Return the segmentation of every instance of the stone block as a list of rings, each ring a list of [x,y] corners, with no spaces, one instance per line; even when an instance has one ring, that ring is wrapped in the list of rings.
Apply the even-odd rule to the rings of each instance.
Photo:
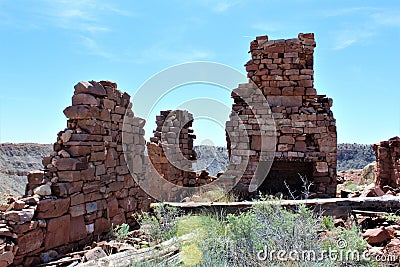
[[[391,236],[389,232],[386,228],[382,226],[382,227],[374,229],[368,229],[362,234],[363,238],[365,238],[369,244],[374,245],[382,244],[383,243],[390,240],[391,238]]]
[[[105,174],[106,173],[106,169],[104,164],[102,164],[97,166],[96,165],[95,172],[95,176],[100,176]]]
[[[47,231],[45,237],[44,244],[45,250],[48,250],[52,248],[57,247],[64,244],[68,244],[70,240],[71,223],[70,216],[71,215],[66,215],[48,220],[47,227]]]
[[[69,212],[71,215],[71,217],[76,217],[86,214],[86,211],[85,204],[78,204],[80,205],[72,206],[69,208]]]
[[[125,212],[133,211],[136,210],[137,204],[137,200],[136,200],[132,197],[127,197],[129,198],[125,198],[118,201],[119,205],[119,206],[123,208]]]
[[[81,180],[81,175],[80,171],[58,171],[57,174],[59,183],[60,182],[73,182]]]
[[[8,211],[3,214],[3,218],[6,220],[13,221],[13,222],[22,223],[26,222],[31,221],[34,215],[34,209],[24,209],[20,211]]]
[[[44,235],[42,229],[39,228],[32,231],[26,233],[17,238],[18,247],[19,247],[17,254],[18,255],[23,255],[33,251],[40,248],[42,244],[44,239]]]
[[[94,235],[98,235],[109,232],[111,227],[111,221],[105,218],[99,218],[95,220],[94,225]]]
[[[316,171],[320,173],[327,173],[329,171],[328,166],[329,165],[325,162],[317,162],[316,165]]]
[[[28,222],[21,224],[15,224],[13,227],[13,231],[18,235],[22,234],[29,231],[35,230],[38,226],[38,222],[36,221],[28,221]]]
[[[317,93],[315,88],[307,88],[306,91],[306,95],[309,96],[315,96]]]
[[[3,267],[11,266],[14,260],[14,256],[13,251],[5,251],[1,253],[0,254],[0,266]]]
[[[36,170],[28,173],[27,178],[28,176],[28,183],[32,185],[40,185],[42,183],[44,176],[44,171]]]
[[[73,206],[84,203],[84,194],[78,193],[80,194],[75,194],[70,197],[71,201],[70,205]]]
[[[116,198],[115,197],[108,200],[107,206],[108,214],[108,216],[109,218],[114,217],[116,214],[117,216],[118,210],[118,202]]]
[[[125,216],[124,212],[121,209],[120,213],[119,213],[112,218],[111,219],[111,223],[114,225],[120,225],[124,223],[126,223]]]
[[[73,157],[88,156],[86,155],[90,154],[91,150],[90,146],[71,146],[71,147],[64,149]]]
[[[40,201],[37,208],[37,218],[40,219],[45,219],[50,218],[59,217],[67,212],[70,204],[70,198],[61,198],[57,199],[45,199]]]
[[[91,106],[82,105],[79,105],[75,106],[70,106],[63,110],[64,113],[67,118],[77,120],[88,119],[99,118],[100,116],[100,112],[99,108]]]
[[[104,161],[106,157],[106,155],[104,151],[100,152],[92,152],[90,157],[90,161],[94,162],[97,161]]]
[[[293,96],[294,94],[294,88],[292,87],[284,87],[282,90],[282,95],[285,96]]]
[[[61,158],[56,161],[55,166],[59,171],[66,170],[82,170],[87,168],[87,163],[85,162],[80,161],[79,159],[73,158]]]
[[[96,212],[98,209],[97,202],[89,202],[91,203],[86,203],[86,209],[87,213],[89,213]]]
[[[84,93],[90,94],[96,96],[105,96],[107,95],[106,91],[103,86],[99,83],[94,81],[89,82],[83,81],[84,82],[80,82],[74,86],[75,92],[75,94]]]
[[[306,152],[307,150],[307,146],[305,142],[303,141],[296,141],[295,144],[295,151],[300,152]]]
[[[97,98],[95,96],[88,94],[80,93],[82,94],[75,94],[72,98],[72,105],[90,105],[95,106],[99,104],[99,102]]]
[[[302,106],[302,97],[300,96],[291,96],[289,97],[283,97],[282,100],[282,105],[288,107],[297,107]]]
[[[281,136],[279,139],[279,143],[284,144],[295,144],[295,140],[292,136],[284,135],[285,136]]]
[[[87,234],[85,222],[83,216],[79,216],[77,217],[71,217],[70,226],[70,232],[69,241],[72,242],[80,240],[86,237]]]
[[[91,181],[95,179],[95,167],[91,166],[88,166],[90,167],[84,170],[80,171],[81,179],[84,181]]]
[[[115,101],[108,99],[104,99],[103,102],[104,108],[111,110],[113,110],[115,106]]]
[[[67,195],[69,191],[70,188],[72,187],[70,183],[55,183],[51,185],[51,191],[54,196],[58,197],[62,197]]]

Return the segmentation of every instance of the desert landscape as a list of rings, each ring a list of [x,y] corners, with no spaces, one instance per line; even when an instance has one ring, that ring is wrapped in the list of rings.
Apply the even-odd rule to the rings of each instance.
[[[291,267],[400,266],[400,112],[398,101],[400,94],[396,80],[399,58],[400,5],[395,1],[259,1],[227,0],[161,1],[150,2],[95,0],[45,0],[16,2],[0,0],[0,31],[3,37],[0,70],[3,75],[0,99],[0,267],[51,266],[203,267],[216,266],[241,267],[287,266]]]
[[[116,83],[109,81],[76,83],[71,106],[66,107],[67,128],[59,132],[54,145],[1,143],[2,224],[1,233],[2,252],[0,259],[2,266],[16,265],[65,266],[213,266],[221,264],[232,266],[258,266],[285,262],[300,266],[318,262],[324,266],[348,265],[361,262],[365,267],[380,264],[397,264],[399,260],[400,226],[400,138],[396,137],[372,145],[338,144],[336,122],[331,111],[332,99],[319,95],[313,85],[313,57],[315,42],[313,33],[300,33],[297,38],[282,40],[269,40],[268,36],[260,36],[250,43],[251,59],[245,65],[250,80],[232,91],[232,112],[226,124],[227,147],[195,146],[194,116],[186,110],[162,110],[156,117],[154,135],[146,142],[144,127],[146,121],[133,114],[129,94],[118,91]],[[306,259],[297,253],[295,258],[274,258],[270,251],[289,251],[293,245],[308,253]],[[346,253],[346,258],[332,257],[332,249]],[[212,237],[220,236],[220,243],[212,244]],[[225,248],[229,244],[228,250],[215,253],[215,249]]]

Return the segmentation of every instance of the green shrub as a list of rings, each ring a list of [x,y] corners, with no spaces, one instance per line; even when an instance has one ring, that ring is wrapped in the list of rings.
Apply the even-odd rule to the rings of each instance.
[[[360,190],[360,186],[356,184],[354,184],[354,183],[350,181],[351,182],[348,182],[345,186],[345,188],[351,191],[358,191]]]
[[[323,217],[315,213],[303,205],[298,206],[292,210],[280,206],[277,199],[275,204],[263,201],[256,202],[250,210],[243,213],[226,215],[213,213],[201,215],[191,215],[179,216],[176,210],[164,206],[153,216],[143,215],[142,225],[149,225],[150,234],[155,234],[155,239],[162,240],[188,234],[193,234],[192,240],[180,244],[179,262],[184,266],[302,266],[375,266],[373,262],[351,260],[347,261],[339,258],[320,258],[319,255],[326,255],[327,250],[346,250],[357,251],[361,256],[367,245],[358,228],[354,227],[348,230],[344,228],[334,228],[332,217]],[[315,254],[308,254],[304,257],[299,254],[297,259],[282,260],[275,254],[269,254],[280,251],[311,252]],[[341,248],[337,240],[345,240],[346,247]],[[257,258],[261,255],[269,257]],[[324,235],[320,234],[329,231]],[[261,200],[271,200],[265,198]]]
[[[334,227],[334,218],[331,216],[324,216],[322,219],[322,223],[324,227],[324,229],[329,230],[330,230],[334,229],[335,225]]]
[[[154,213],[146,213],[136,214],[135,217],[136,220],[144,231],[148,233],[151,236],[152,240],[148,240],[156,243],[168,240],[176,236],[177,230],[177,223],[180,213],[177,208],[169,206],[163,205],[157,207],[154,211]]]
[[[112,235],[117,241],[122,242],[128,238],[130,234],[129,227],[129,225],[124,223],[124,224],[115,227],[115,229],[112,225]]]

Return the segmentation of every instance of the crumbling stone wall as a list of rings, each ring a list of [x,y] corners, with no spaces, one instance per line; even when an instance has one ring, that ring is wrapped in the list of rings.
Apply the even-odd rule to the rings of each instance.
[[[67,129],[59,133],[52,155],[43,159],[44,170],[29,173],[25,196],[14,202],[1,213],[2,220],[0,238],[3,244],[0,256],[0,265],[4,267],[8,264],[30,266],[38,263],[41,253],[51,250],[61,252],[70,251],[74,248],[88,244],[98,236],[108,232],[112,224],[133,223],[132,215],[134,211],[148,209],[150,199],[136,184],[132,175],[141,176],[141,171],[130,174],[123,154],[122,137],[123,124],[125,113],[130,110],[130,96],[117,90],[117,84],[108,81],[94,82],[96,81],[77,83],[71,105],[63,111],[68,119]],[[144,157],[145,142],[143,126],[144,120],[134,117],[131,111],[132,119],[124,121],[131,128],[132,141],[138,156],[134,158],[145,170]]]
[[[277,141],[276,145],[275,162],[311,162],[313,166],[312,177],[306,177],[314,183],[311,189],[317,197],[334,197],[336,193],[337,138],[335,120],[331,111],[332,99],[328,98],[323,95],[318,95],[314,87],[313,54],[316,45],[313,34],[299,34],[297,38],[285,40],[268,40],[268,36],[257,37],[250,45],[251,60],[245,64],[249,79],[256,84],[265,97],[271,109],[275,121]],[[240,184],[248,184],[253,174],[259,156],[256,152],[260,150],[260,137],[256,134],[249,134],[250,149],[254,151]],[[254,115],[242,97],[237,94],[233,93],[234,104],[232,108],[251,129]],[[228,137],[228,150],[232,146]]]
[[[211,182],[216,178],[209,175],[208,171],[203,171],[199,174],[193,171],[192,164],[197,158],[196,152],[193,149],[193,142],[196,137],[192,128],[193,118],[192,114],[185,110],[169,110],[165,111],[160,111],[160,115],[156,117],[156,128],[154,132],[154,137],[150,137],[150,142],[147,143],[147,148],[149,159],[157,172],[164,179],[178,186],[193,187],[200,186]],[[172,192],[160,188],[161,192],[165,192],[165,199],[170,199]]]
[[[159,116],[156,117],[156,123],[157,127],[154,133],[154,137],[151,137],[147,145],[149,159],[156,170],[164,179],[179,186],[195,185],[196,174],[192,170],[192,161],[196,159],[196,154],[193,148],[193,141],[195,138],[192,128],[193,115],[186,111],[178,110],[173,111],[168,110],[166,111],[161,111]]]
[[[377,168],[376,177],[376,185],[382,188],[385,186],[389,186],[393,188],[400,188],[400,137],[393,137],[387,141],[383,141],[377,144],[373,144],[373,149],[376,155]]]

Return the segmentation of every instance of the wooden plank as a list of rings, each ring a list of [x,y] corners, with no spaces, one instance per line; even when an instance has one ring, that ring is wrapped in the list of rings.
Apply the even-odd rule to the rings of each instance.
[[[296,200],[277,200],[265,201],[263,202],[272,205],[277,205],[289,208],[294,208],[299,205],[303,204],[317,212],[323,212],[323,215],[339,217],[347,217],[354,210],[363,210],[377,212],[394,212],[400,209],[400,197],[392,196],[385,196],[381,197],[370,197],[348,198],[334,198],[318,199]],[[171,202],[167,202],[163,203],[152,203],[151,208],[156,208],[156,207],[164,204],[169,206],[176,207],[186,212],[199,213],[206,211],[223,211],[227,213],[233,213],[245,211],[251,208],[256,202],[185,202],[181,203]]]

